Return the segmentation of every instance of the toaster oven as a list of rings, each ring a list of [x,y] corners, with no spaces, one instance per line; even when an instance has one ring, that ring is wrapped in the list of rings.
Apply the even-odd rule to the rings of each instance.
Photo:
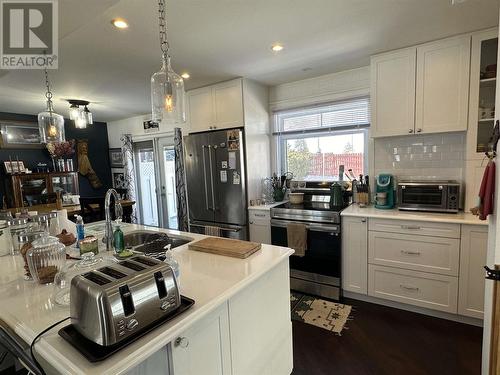
[[[459,212],[460,198],[460,183],[456,181],[400,181],[397,187],[397,198],[399,210],[436,212],[455,213]]]

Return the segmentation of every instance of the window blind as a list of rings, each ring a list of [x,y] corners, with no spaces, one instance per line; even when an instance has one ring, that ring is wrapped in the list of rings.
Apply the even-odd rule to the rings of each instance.
[[[368,127],[370,122],[370,103],[368,97],[363,97],[314,107],[297,109],[275,112],[274,134],[288,134],[320,131],[337,130],[344,130],[356,128]]]

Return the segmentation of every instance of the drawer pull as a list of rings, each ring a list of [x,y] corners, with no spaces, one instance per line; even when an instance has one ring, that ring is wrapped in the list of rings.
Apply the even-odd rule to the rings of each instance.
[[[417,287],[405,286],[407,285],[400,284],[400,288],[405,289],[403,290],[414,291],[419,291],[419,288]]]
[[[266,215],[264,214],[259,214],[255,213],[254,216],[259,217],[266,217]]]
[[[422,252],[412,251],[401,250],[401,253],[405,255],[415,255],[420,256]]]
[[[405,225],[401,225],[402,230],[403,229],[414,230],[419,230],[422,228],[419,226]]]

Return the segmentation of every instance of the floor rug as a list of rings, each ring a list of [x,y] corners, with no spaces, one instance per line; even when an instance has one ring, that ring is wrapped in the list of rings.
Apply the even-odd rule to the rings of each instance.
[[[349,317],[352,310],[352,306],[329,301],[292,291],[290,299],[292,320],[300,321],[309,324],[334,332],[340,335],[345,326],[346,322],[351,319]]]

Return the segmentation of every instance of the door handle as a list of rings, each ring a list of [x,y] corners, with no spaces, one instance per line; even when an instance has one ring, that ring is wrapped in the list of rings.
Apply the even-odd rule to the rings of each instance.
[[[203,145],[202,147],[202,151],[203,169],[203,173],[204,187],[205,197],[206,209],[209,210],[210,210],[209,204],[208,201],[208,188],[206,178],[206,167],[205,148],[208,146]]]
[[[215,212],[216,208],[215,203],[214,189],[213,174],[212,155],[211,151],[213,147],[210,144],[208,147],[209,160],[210,172],[211,192],[212,204],[212,208]],[[215,149],[214,152],[215,154]]]

